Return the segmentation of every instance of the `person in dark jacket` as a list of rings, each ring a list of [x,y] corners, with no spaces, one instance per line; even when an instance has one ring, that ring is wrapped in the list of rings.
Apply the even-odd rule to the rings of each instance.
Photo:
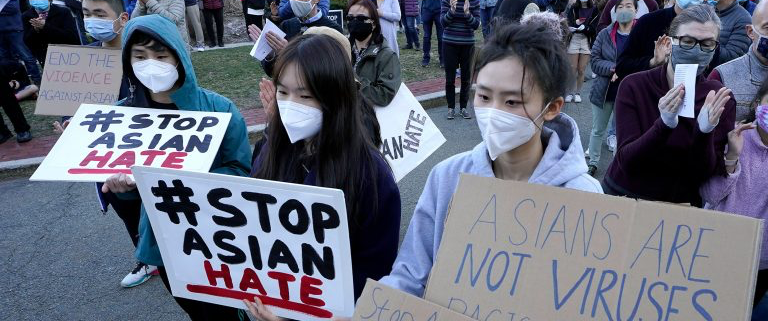
[[[298,7],[294,17],[283,21],[279,27],[286,34],[285,38],[280,38],[276,33],[268,32],[265,39],[273,50],[265,59],[261,61],[261,65],[266,75],[271,77],[275,59],[282,49],[285,48],[290,40],[302,34],[308,29],[312,27],[329,27],[343,33],[342,27],[332,20],[328,18],[326,14],[317,7],[320,0],[310,0],[311,5],[309,11],[306,10],[307,7]],[[249,36],[255,43],[261,34],[261,29],[255,25],[249,25]]]
[[[744,55],[747,51],[751,42],[746,32],[746,26],[751,24],[751,17],[747,10],[740,6],[737,0],[718,0],[715,6],[716,11],[721,21],[721,29],[719,39],[719,44],[712,62],[707,70],[707,74],[716,67]]]
[[[615,22],[616,14],[616,3],[620,1],[616,0],[608,0],[601,14],[600,19],[598,23],[597,29],[597,33],[598,33]],[[653,0],[639,0],[637,7],[636,19],[638,19],[644,15],[648,13],[657,11],[659,8],[657,3]]]
[[[223,40],[224,31],[223,0],[203,0],[203,11],[206,31],[210,40],[209,47],[214,47],[218,44],[218,47],[224,47],[224,38]],[[214,22],[216,30],[214,31]]]
[[[27,46],[41,65],[45,65],[45,60],[48,44],[81,45],[81,41],[75,26],[75,22],[69,10],[56,5],[52,5],[46,0],[31,0],[30,3],[31,8],[24,13],[22,18],[24,27],[24,41]]]
[[[421,7],[421,19],[424,31],[422,46],[423,56],[421,63],[422,67],[427,67],[431,60],[431,42],[433,31],[433,25],[435,29],[437,40],[437,49],[439,60],[439,65],[443,68],[444,66],[443,49],[443,25],[441,21],[441,0],[422,0]]]
[[[394,98],[401,84],[401,67],[399,59],[392,49],[388,47],[381,33],[381,29],[375,5],[372,0],[353,0],[349,3],[347,20],[350,33],[349,41],[352,46],[352,62],[357,80],[360,84],[359,90],[366,100],[376,106],[387,106]]]
[[[404,49],[413,49],[420,50],[421,46],[418,37],[418,33],[416,28],[419,12],[419,0],[404,0],[403,3],[404,7],[405,27],[406,38],[407,44]]]
[[[14,68],[4,63],[0,62],[0,106],[11,122],[16,133],[18,143],[24,143],[29,141],[33,138],[30,132],[31,128],[25,117],[16,97],[13,89],[11,86],[12,78],[9,72]],[[6,125],[0,113],[0,144],[4,143],[14,136]]]
[[[251,25],[255,25],[261,29],[263,26],[263,20],[267,7],[267,0],[241,0],[243,13],[246,25],[246,32],[247,30],[247,26]]]
[[[450,120],[455,118],[455,87],[456,69],[460,68],[460,74],[459,116],[465,119],[471,119],[471,114],[466,110],[468,103],[471,78],[471,67],[475,44],[475,31],[480,25],[480,9],[478,0],[442,0],[441,21],[444,27],[443,36],[443,46],[442,50],[445,58],[445,82],[446,98],[448,105],[448,112],[446,118]]]
[[[603,29],[598,35],[592,47],[591,62],[591,68],[598,76],[593,83],[589,98],[592,105],[592,128],[588,148],[589,153],[588,170],[589,175],[595,176],[601,156],[603,136],[614,108],[614,103],[618,86],[616,82],[615,67],[617,58],[625,48],[626,42],[635,20],[637,0],[621,0],[616,3],[617,22],[610,28]]]
[[[339,63],[339,58],[346,55],[340,44],[328,35],[303,35],[291,41],[278,57],[275,67],[276,99],[279,112],[273,114],[267,135],[268,141],[254,162],[251,174],[254,178],[340,189],[344,192],[347,211],[351,252],[354,299],[359,297],[368,278],[376,280],[389,274],[397,254],[400,227],[401,209],[400,194],[388,164],[378,150],[366,139],[367,133],[361,122],[362,117],[352,64]],[[258,302],[245,302],[257,320],[275,320],[269,308]]]
[[[568,103],[572,102],[582,103],[581,91],[584,81],[584,76],[586,67],[590,59],[591,47],[596,35],[596,29],[599,15],[599,11],[595,6],[592,0],[580,0],[571,6],[567,13],[567,19],[569,28],[572,34],[568,43],[567,50],[568,56],[576,75],[575,82],[571,87],[571,93],[566,96],[565,101]]]
[[[724,154],[729,132],[734,129],[735,101],[730,91],[717,81],[706,80],[703,74],[714,54],[720,30],[719,19],[710,5],[696,5],[684,10],[672,21],[669,32],[673,40],[669,49],[671,55],[668,63],[649,70],[628,76],[621,84],[618,91],[615,106],[618,147],[616,155],[608,170],[603,183],[603,188],[607,194],[675,203],[689,203],[694,206],[702,206],[698,188],[713,175],[725,175]],[[698,64],[696,88],[684,88],[682,84],[674,86],[674,68],[681,64]],[[680,115],[685,94],[694,94],[694,117],[689,119]]]
[[[16,60],[18,56],[24,63],[28,73],[34,83],[39,86],[41,79],[41,71],[37,64],[37,60],[24,42],[24,30],[22,22],[22,16],[20,4],[20,0],[10,0],[0,12],[0,61],[5,61]]]

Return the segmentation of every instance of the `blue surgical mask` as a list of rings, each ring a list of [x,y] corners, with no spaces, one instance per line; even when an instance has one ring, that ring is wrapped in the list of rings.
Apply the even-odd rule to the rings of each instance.
[[[90,35],[97,40],[104,42],[112,41],[118,34],[114,31],[114,22],[118,20],[119,18],[110,21],[110,20],[98,18],[84,18],[85,28]]]
[[[50,3],[46,0],[29,0],[29,4],[38,11],[46,11],[49,9]]]
[[[685,9],[691,6],[696,5],[702,4],[705,1],[701,0],[678,0],[677,3],[682,9]]]

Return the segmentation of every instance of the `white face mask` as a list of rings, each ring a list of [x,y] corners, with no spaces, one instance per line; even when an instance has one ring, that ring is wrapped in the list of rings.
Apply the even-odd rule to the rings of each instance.
[[[320,109],[307,106],[295,102],[278,100],[277,103],[281,119],[291,142],[292,143],[315,136],[321,130],[323,118],[323,113]]]
[[[486,107],[475,107],[475,111],[476,117],[483,139],[486,144],[491,160],[495,160],[500,155],[506,152],[514,149],[527,142],[532,138],[536,131],[536,127],[533,121],[528,118],[520,116],[494,108]],[[535,119],[536,121],[546,111],[546,107]]]
[[[179,75],[176,66],[163,62],[151,59],[147,59],[133,63],[132,66],[134,73],[140,82],[154,93],[162,92],[171,89],[178,79]]]

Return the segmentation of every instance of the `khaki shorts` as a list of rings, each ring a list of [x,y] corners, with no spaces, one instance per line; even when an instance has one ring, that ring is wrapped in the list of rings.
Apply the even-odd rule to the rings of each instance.
[[[591,53],[588,40],[586,36],[578,33],[574,33],[568,46],[567,51],[568,54],[581,54],[590,55]]]

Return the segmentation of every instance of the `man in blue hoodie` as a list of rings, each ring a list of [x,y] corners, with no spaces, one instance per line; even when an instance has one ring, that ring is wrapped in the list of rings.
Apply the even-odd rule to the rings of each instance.
[[[222,142],[209,172],[246,177],[250,171],[251,153],[244,120],[237,108],[229,99],[200,87],[197,82],[191,59],[185,48],[186,44],[172,22],[158,15],[149,15],[132,19],[126,24],[123,39],[123,68],[124,76],[129,78],[131,85],[129,97],[119,102],[118,105],[171,110],[183,110],[230,113],[232,115]],[[139,229],[139,240],[135,254],[138,261],[151,266],[157,266],[166,287],[170,289],[163,265],[163,261],[145,209],[141,206]],[[241,319],[244,315],[244,311],[232,308],[185,299],[175,298],[176,302],[194,319]],[[102,193],[113,192],[121,199],[139,198],[135,183],[127,175],[119,174],[109,178],[102,187]]]
[[[23,60],[28,73],[35,84],[39,85],[41,80],[41,73],[36,60],[32,53],[24,42],[24,30],[22,22],[22,17],[19,0],[10,0],[0,12],[0,60],[4,61],[17,59],[17,56]]]

